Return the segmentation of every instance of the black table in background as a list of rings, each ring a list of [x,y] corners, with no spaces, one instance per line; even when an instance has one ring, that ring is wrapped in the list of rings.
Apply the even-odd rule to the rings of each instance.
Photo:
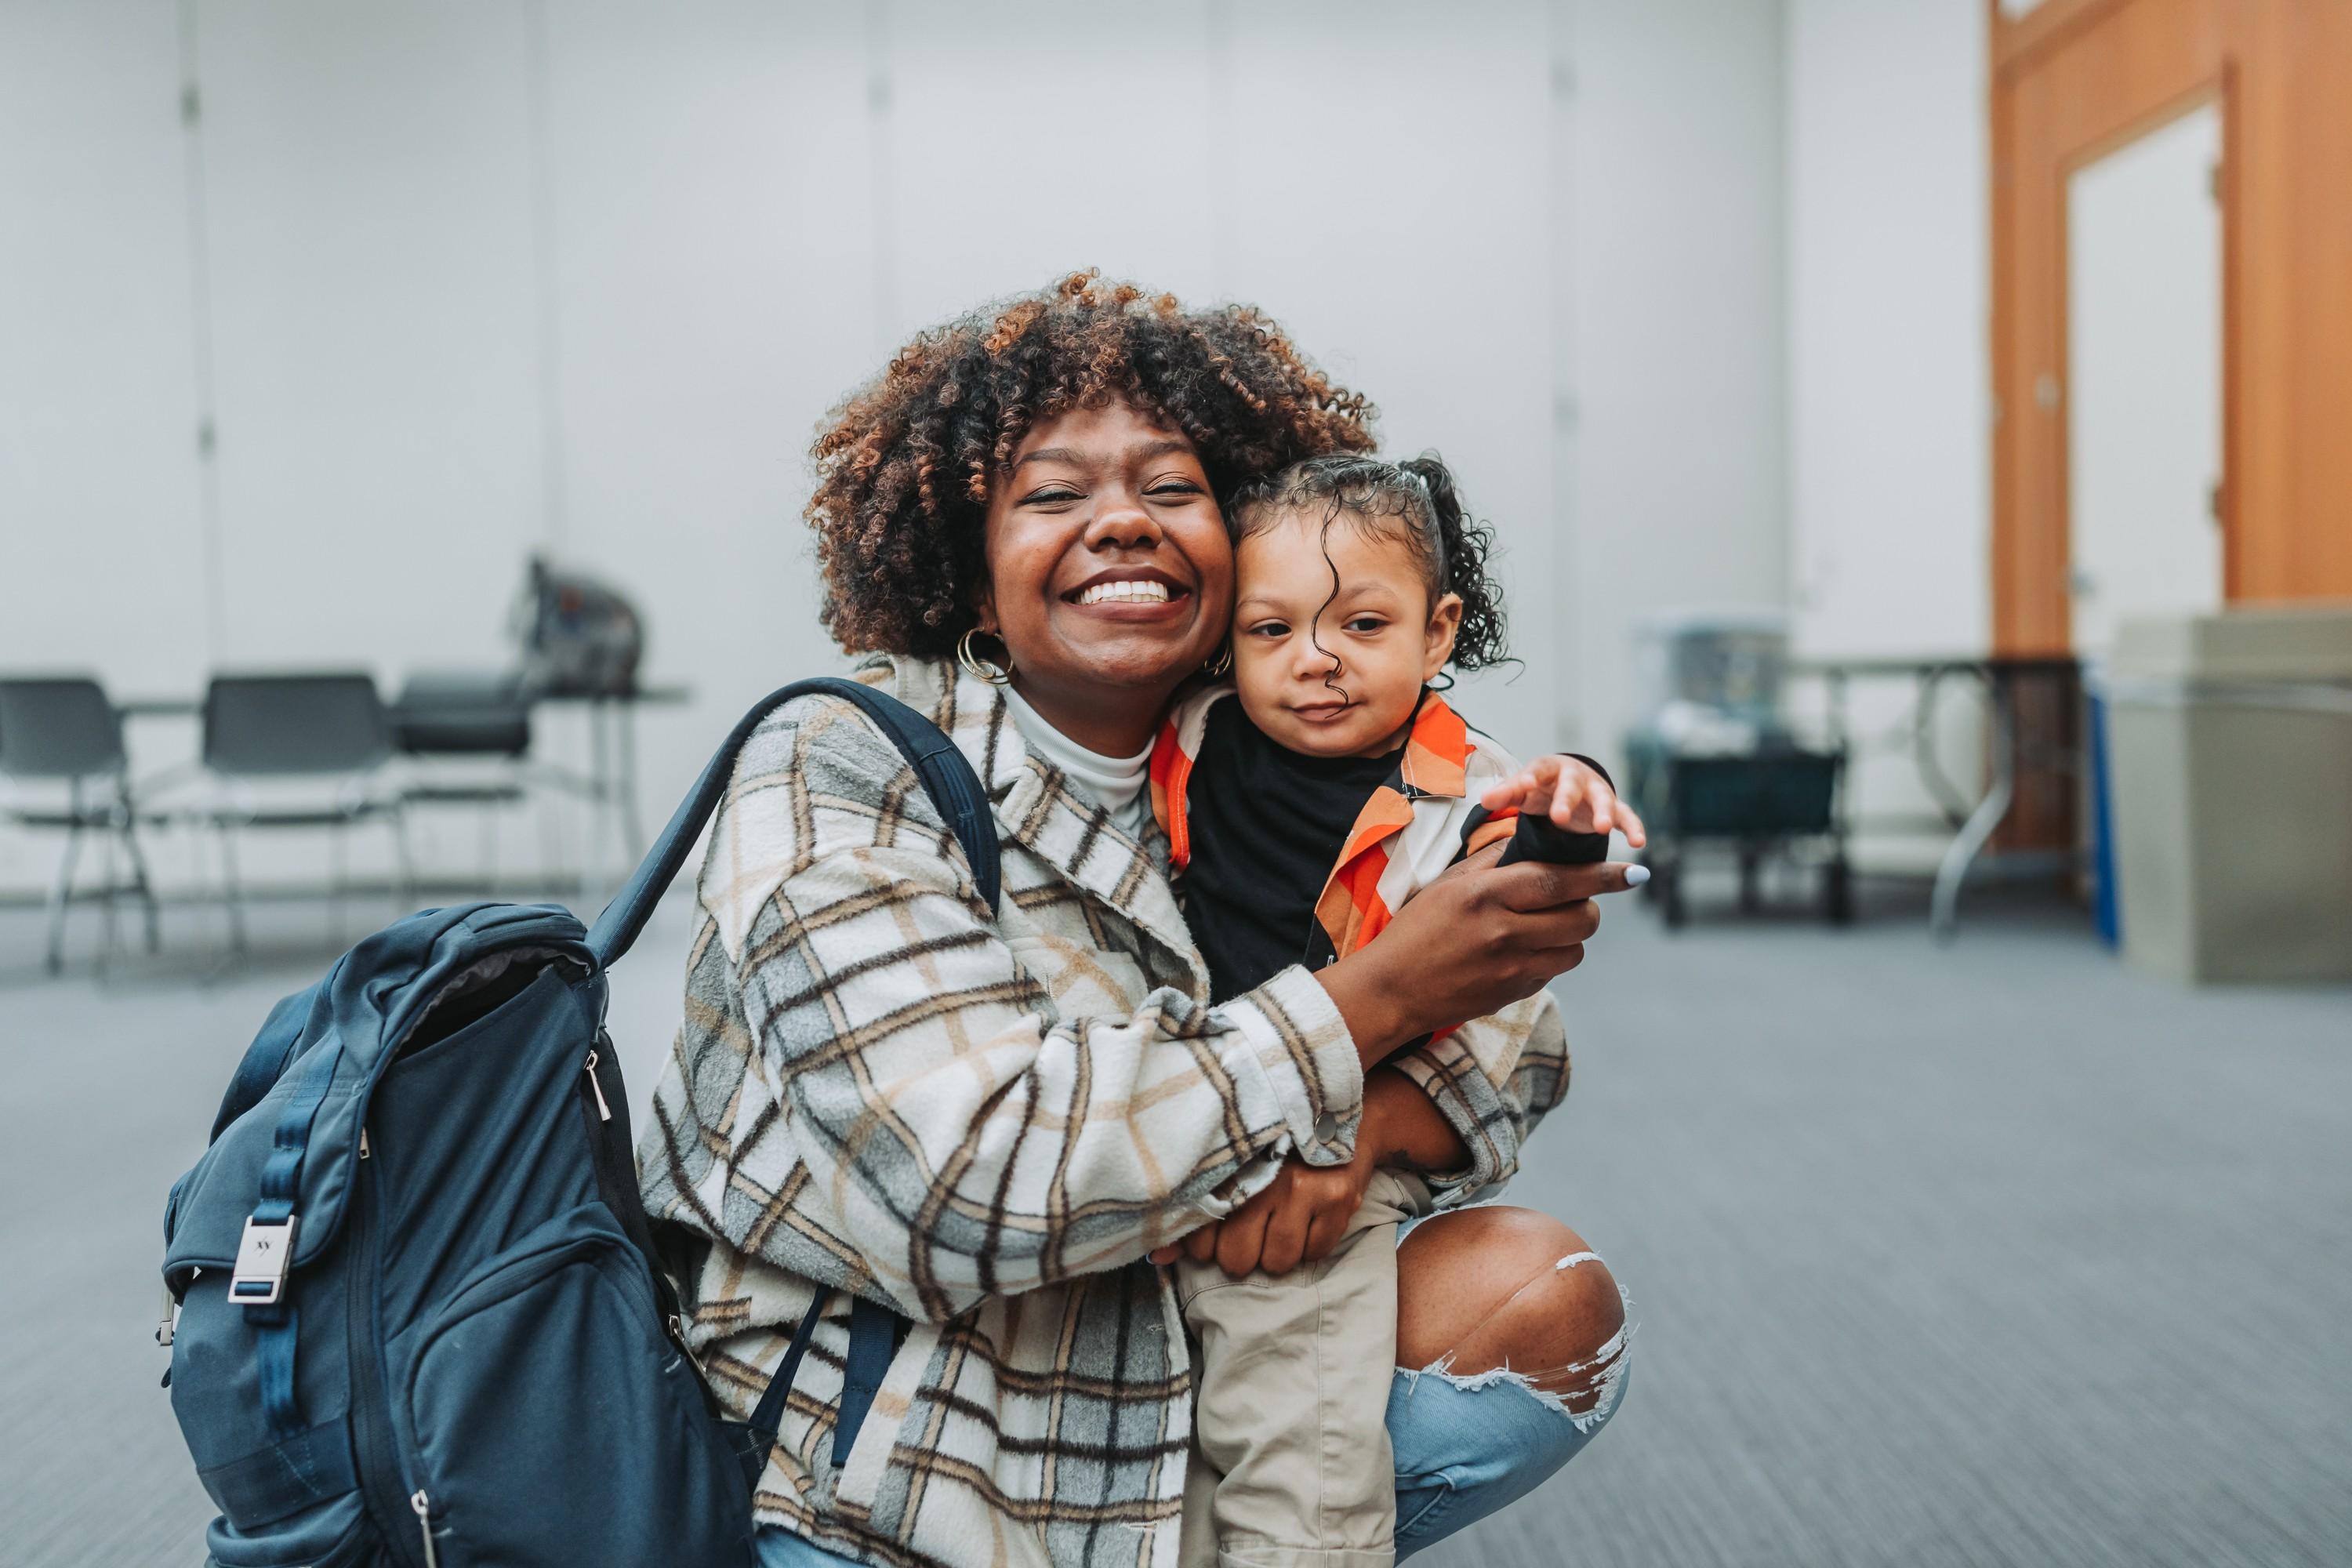
[[[1916,685],[1913,749],[1923,781],[1942,806],[1955,835],[1937,866],[1931,903],[1931,928],[1945,940],[1956,932],[1960,889],[1973,872],[1995,868],[2022,875],[2065,871],[2080,858],[2073,848],[1990,851],[1986,847],[2015,805],[2020,771],[2020,691],[2032,682],[2079,682],[2081,664],[2071,655],[2013,656],[1987,654],[1793,659],[1789,673],[1820,678],[1827,683],[1832,735],[1842,745],[1852,745],[1847,700],[1851,683],[1867,679],[1908,681]],[[1986,784],[1972,797],[1950,778],[1937,753],[1933,718],[1940,687],[1948,681],[1969,681],[1979,689],[1986,703],[1990,741]],[[2083,765],[2078,755],[2040,759],[2062,771],[2076,771]]]

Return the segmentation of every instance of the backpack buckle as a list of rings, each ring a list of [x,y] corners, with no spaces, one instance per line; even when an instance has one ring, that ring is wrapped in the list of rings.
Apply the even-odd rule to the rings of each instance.
[[[279,1300],[293,1256],[298,1217],[290,1213],[281,1222],[247,1217],[235,1262],[228,1296],[234,1303],[245,1306],[272,1305]]]

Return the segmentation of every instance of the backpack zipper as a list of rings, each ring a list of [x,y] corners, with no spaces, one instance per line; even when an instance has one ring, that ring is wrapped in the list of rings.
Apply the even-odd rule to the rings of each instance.
[[[612,1113],[595,1070],[599,1060],[599,1052],[592,1048],[583,1068],[594,1092],[600,1121],[610,1122],[612,1119]]]
[[[380,1446],[375,1433],[354,1425],[354,1438],[362,1469],[374,1469],[379,1499],[388,1492],[396,1497],[413,1486],[388,1406],[391,1386],[376,1316],[382,1275],[382,1184],[372,1170],[352,1194],[353,1248],[367,1260],[364,1288],[350,1293],[354,1338],[355,1405],[365,1404],[382,1412]],[[422,1519],[424,1552],[422,1568],[439,1568],[437,1553],[431,1537],[429,1519]],[[410,1493],[409,1505],[415,1511],[419,1498],[430,1500],[420,1487]],[[386,1531],[383,1542],[389,1552],[394,1537]]]
[[[425,1568],[438,1568],[437,1556],[431,1526],[429,1497],[424,1489],[417,1489],[409,1500],[411,1508],[418,1519],[424,1551]]]

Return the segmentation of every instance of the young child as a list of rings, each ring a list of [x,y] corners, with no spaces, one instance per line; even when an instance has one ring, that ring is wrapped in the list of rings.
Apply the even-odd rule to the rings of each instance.
[[[1157,742],[1150,767],[1152,805],[1171,841],[1171,868],[1218,1002],[1251,989],[1294,963],[1318,968],[1371,941],[1406,900],[1463,857],[1510,834],[1522,795],[1578,831],[1608,826],[1614,799],[1598,769],[1551,758],[1526,771],[1465,724],[1428,684],[1447,666],[1473,671],[1505,658],[1500,595],[1486,569],[1490,534],[1467,516],[1450,473],[1433,455],[1399,464],[1343,455],[1304,461],[1245,489],[1230,506],[1238,569],[1230,684],[1210,687],[1181,704]],[[1185,1563],[1254,1563],[1370,1568],[1393,1561],[1394,1473],[1384,1422],[1396,1345],[1396,1225],[1431,1206],[1431,1190],[1411,1173],[1376,1170],[1345,1237],[1324,1258],[1285,1275],[1227,1279],[1213,1262],[1179,1261],[1179,1296],[1200,1353],[1196,1400],[1201,1457],[1184,1521]],[[1613,816],[1638,839],[1639,825],[1618,806]]]

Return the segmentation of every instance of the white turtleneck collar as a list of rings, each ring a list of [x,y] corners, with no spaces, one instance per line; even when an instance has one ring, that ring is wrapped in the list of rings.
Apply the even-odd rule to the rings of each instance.
[[[1145,790],[1152,748],[1150,744],[1129,758],[1108,757],[1084,748],[1053,726],[1009,686],[1003,690],[1011,717],[1027,749],[1058,769],[1109,812],[1114,825],[1139,840],[1149,817],[1149,802]]]

